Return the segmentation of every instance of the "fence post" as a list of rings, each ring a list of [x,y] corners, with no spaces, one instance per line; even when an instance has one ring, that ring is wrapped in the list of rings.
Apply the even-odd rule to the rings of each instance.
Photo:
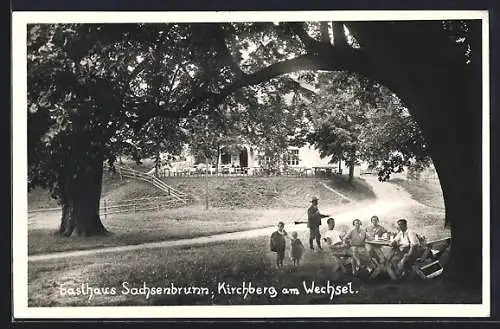
[[[107,203],[105,198],[104,201],[104,217],[107,218]]]
[[[134,213],[136,213],[136,201],[134,198],[133,205]]]

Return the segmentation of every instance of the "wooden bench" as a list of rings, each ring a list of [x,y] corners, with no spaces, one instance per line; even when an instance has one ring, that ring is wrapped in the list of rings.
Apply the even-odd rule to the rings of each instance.
[[[414,277],[416,276],[425,279],[433,278],[439,276],[443,271],[443,266],[447,261],[447,256],[451,247],[451,237],[439,239],[430,241],[420,246],[416,253],[413,257],[414,261],[405,272],[398,274],[396,278],[407,277]],[[390,260],[389,258],[387,265],[394,272],[398,272],[392,269]]]
[[[451,237],[435,240],[426,243],[423,247],[419,256],[416,260],[412,267],[413,273],[420,277],[424,279],[430,279],[439,276],[443,271],[443,265],[446,264],[449,251],[451,247]]]
[[[413,257],[414,261],[410,266],[408,270],[411,273],[404,273],[413,276],[418,276],[422,278],[432,278],[441,274],[443,270],[442,266],[446,261],[446,259],[442,259],[448,252],[451,245],[451,237],[426,242],[417,249],[416,253]],[[370,275],[370,279],[373,279],[383,273],[387,273],[391,279],[396,280],[401,278],[401,274],[393,267],[392,260],[395,254],[393,250],[387,258],[382,251],[380,247],[391,247],[390,241],[367,241],[367,243],[371,244],[379,258],[383,260],[381,263],[377,263],[374,270]]]

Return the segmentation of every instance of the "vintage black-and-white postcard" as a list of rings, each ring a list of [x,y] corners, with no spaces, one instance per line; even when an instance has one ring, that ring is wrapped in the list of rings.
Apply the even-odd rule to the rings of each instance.
[[[490,313],[489,146],[488,11],[265,11],[261,12],[14,12],[12,16],[13,72],[13,286],[14,318],[243,318],[488,317]]]

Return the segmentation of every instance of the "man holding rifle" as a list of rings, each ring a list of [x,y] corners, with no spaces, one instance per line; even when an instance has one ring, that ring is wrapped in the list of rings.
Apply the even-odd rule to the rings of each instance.
[[[330,216],[326,215],[320,213],[318,207],[318,197],[313,197],[311,201],[311,205],[308,209],[308,222],[307,224],[310,231],[309,245],[311,250],[314,250],[313,242],[316,240],[316,243],[319,250],[322,250],[321,243],[321,235],[319,229],[320,224],[321,226],[321,219]]]

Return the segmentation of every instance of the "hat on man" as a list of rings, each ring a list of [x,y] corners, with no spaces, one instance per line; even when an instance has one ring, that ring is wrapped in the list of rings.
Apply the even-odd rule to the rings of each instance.
[[[311,202],[314,202],[320,200],[315,196],[313,197],[312,198]]]

